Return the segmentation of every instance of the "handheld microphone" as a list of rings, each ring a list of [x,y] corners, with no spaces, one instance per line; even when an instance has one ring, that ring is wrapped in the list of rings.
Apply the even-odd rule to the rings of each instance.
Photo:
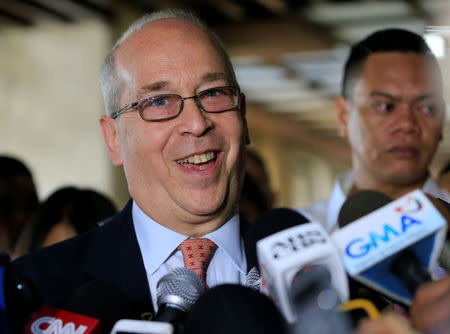
[[[447,222],[422,191],[415,190],[394,201],[387,204],[380,200],[382,207],[368,214],[363,213],[364,216],[347,225],[346,222],[338,221],[342,228],[331,235],[340,250],[347,271],[354,279],[392,299],[408,306],[411,302],[418,285],[430,279],[429,271],[435,266],[445,238]],[[367,192],[349,197],[347,207],[351,207],[351,202],[354,198],[363,203]]]
[[[329,334],[347,334],[351,332],[352,328],[352,323],[348,314],[337,311],[340,301],[336,291],[332,288],[331,281],[331,276],[328,268],[322,265],[310,265],[301,269],[295,276],[291,285],[289,294],[292,307],[297,320],[291,325],[291,333],[314,334],[314,333]]]
[[[230,334],[275,333],[283,334],[287,333],[287,326],[282,316],[277,308],[268,297],[250,288],[239,285],[225,284],[213,287],[203,294],[192,307],[187,316],[184,327],[184,334]]]
[[[254,237],[256,241],[257,254],[262,278],[262,291],[271,297],[289,323],[294,323],[297,317],[296,312],[292,304],[290,293],[296,274],[301,275],[301,270],[310,265],[321,265],[327,269],[331,278],[331,284],[336,291],[340,300],[348,300],[348,286],[347,277],[339,255],[328,235],[319,223],[307,223],[307,219],[296,211],[282,208],[272,210],[263,215],[255,224]]]
[[[204,293],[205,289],[204,285],[199,276],[193,271],[187,268],[179,267],[168,273],[161,278],[157,284],[157,292],[158,312],[156,316],[157,321],[170,323],[174,326],[176,331],[180,331],[186,315],[186,313],[196,301],[200,295]]]
[[[28,334],[64,333],[67,334],[101,334],[99,320],[97,319],[66,311],[51,307],[43,306],[39,311],[35,312],[30,320],[26,325],[23,333]]]
[[[139,313],[136,305],[130,302],[126,296],[113,284],[106,281],[94,280],[88,282],[80,287],[61,309],[53,307],[44,306],[34,313],[31,319],[25,326],[25,333],[29,334],[52,333],[77,334],[92,334],[109,333],[117,320],[124,318],[137,318]]]

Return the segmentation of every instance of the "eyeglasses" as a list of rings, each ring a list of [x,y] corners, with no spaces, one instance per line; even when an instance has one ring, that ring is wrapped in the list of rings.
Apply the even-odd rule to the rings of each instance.
[[[239,99],[240,91],[238,88],[230,86],[223,86],[208,89],[200,92],[196,95],[188,97],[184,97],[174,94],[164,94],[146,97],[125,106],[118,111],[112,114],[111,118],[115,119],[121,114],[137,107],[137,109],[142,119],[148,121],[159,121],[171,119],[177,117],[183,109],[184,101],[188,99],[194,99],[198,108],[204,112],[213,113],[223,112],[239,108]]]

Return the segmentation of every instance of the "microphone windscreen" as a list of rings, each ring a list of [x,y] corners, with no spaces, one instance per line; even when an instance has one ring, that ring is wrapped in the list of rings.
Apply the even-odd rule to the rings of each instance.
[[[377,191],[368,190],[364,190],[356,193],[348,197],[342,206],[338,216],[338,224],[341,228],[354,221],[374,211],[391,202],[392,200],[389,196]]]
[[[298,225],[308,223],[308,219],[297,211],[286,208],[278,208],[267,211],[250,226],[248,237],[248,245],[249,245],[247,254],[250,263],[259,263],[257,257],[256,245],[258,241],[276,233]]]
[[[224,284],[210,289],[198,299],[188,314],[186,320],[184,328],[184,334],[227,334],[231,333],[235,334],[268,333],[287,333],[287,327],[281,314],[271,300],[266,296],[250,288],[238,285]]]
[[[140,314],[137,305],[133,304],[124,293],[113,284],[109,282],[98,280],[94,280],[82,285],[63,307],[64,310],[75,313],[98,319],[100,323],[103,333],[110,333],[112,328],[117,321],[124,318],[131,319],[138,319]]]

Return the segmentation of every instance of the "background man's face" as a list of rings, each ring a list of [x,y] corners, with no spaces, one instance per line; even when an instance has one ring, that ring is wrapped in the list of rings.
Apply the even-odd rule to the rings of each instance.
[[[440,141],[444,114],[444,104],[442,98],[440,81],[436,79],[436,67],[427,57],[414,53],[382,52],[370,55],[363,66],[359,80],[354,84],[352,96],[347,101],[347,110],[345,115],[338,115],[344,134],[348,136],[352,152],[353,167],[356,177],[373,183],[408,184],[418,181],[426,175],[428,167]]]
[[[143,210],[158,221],[164,221],[171,215],[174,222],[181,220],[193,222],[193,217],[198,217],[199,222],[212,217],[229,215],[236,202],[241,183],[243,163],[243,153],[247,131],[243,116],[237,110],[220,113],[205,113],[199,110],[194,100],[185,100],[183,110],[179,116],[170,120],[159,122],[147,122],[142,120],[137,112],[124,113],[115,121],[114,126],[117,130],[117,147],[110,152],[116,165],[123,164],[132,196]],[[185,97],[194,95],[205,89],[233,84],[222,57],[207,35],[197,27],[180,20],[169,19],[152,22],[128,38],[116,52],[116,67],[127,88],[121,99],[121,104],[125,105],[145,96],[170,93],[177,94]],[[189,163],[185,159],[196,156],[207,159],[203,162]]]

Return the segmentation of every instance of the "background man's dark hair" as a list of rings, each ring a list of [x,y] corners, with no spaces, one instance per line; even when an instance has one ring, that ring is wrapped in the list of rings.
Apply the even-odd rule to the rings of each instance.
[[[356,44],[351,49],[350,54],[345,64],[341,90],[341,94],[348,98],[351,96],[351,90],[366,60],[372,53],[379,52],[412,52],[429,56],[437,62],[435,57],[425,41],[420,35],[403,29],[388,29],[375,32]]]

